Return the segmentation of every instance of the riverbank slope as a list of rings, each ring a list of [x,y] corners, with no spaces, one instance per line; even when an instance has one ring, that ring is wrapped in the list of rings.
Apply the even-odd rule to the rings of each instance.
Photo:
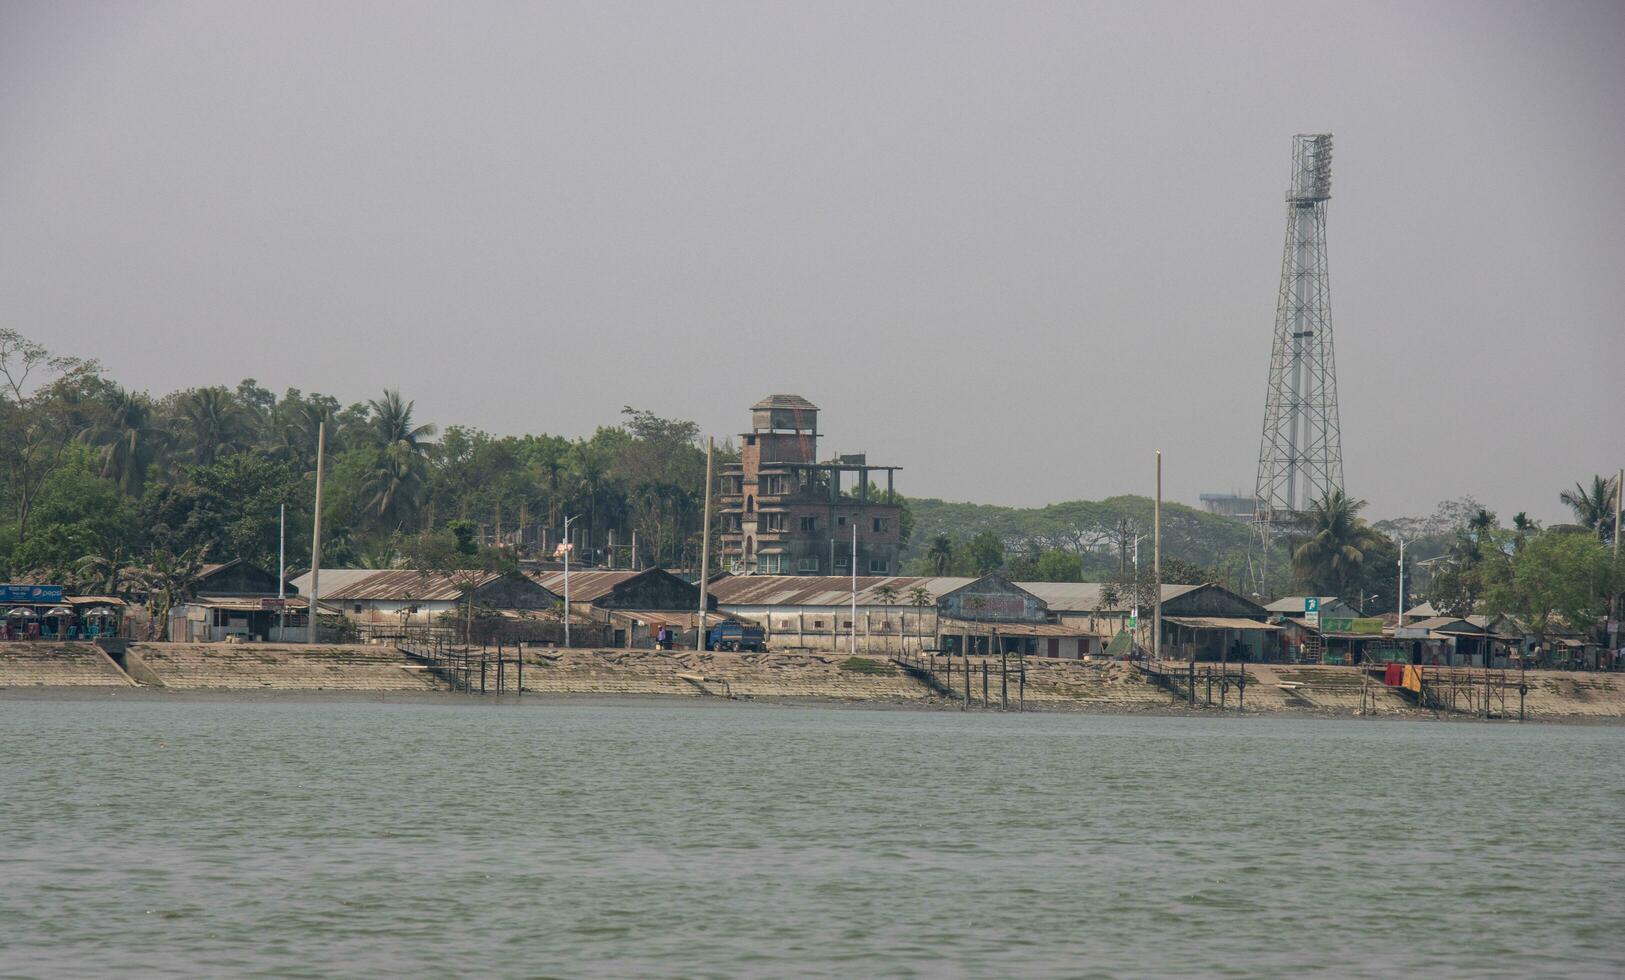
[[[967,677],[963,661],[956,661],[951,677],[928,678],[879,657],[814,654],[528,648],[522,670],[509,649],[499,670],[495,651],[474,654],[461,670],[439,669],[392,647],[371,645],[217,644],[137,643],[111,656],[90,643],[0,643],[0,688],[15,693],[48,688],[141,688],[164,691],[415,693],[430,696],[455,690],[517,693],[522,673],[524,693],[558,696],[715,698],[772,701],[823,701],[956,708],[964,703]],[[1208,711],[1147,682],[1131,664],[1028,658],[1024,687],[1014,660],[1002,684],[999,660],[972,658],[968,679],[970,703],[976,708],[1024,703],[1028,709],[1130,712]],[[1247,712],[1335,716],[1435,717],[1437,712],[1419,709],[1404,696],[1347,667],[1253,664],[1242,705]],[[1625,675],[1532,671],[1525,676],[1524,714],[1532,720],[1625,721]],[[1497,713],[1517,717],[1518,697],[1514,686],[1496,706]],[[1237,691],[1214,689],[1213,698],[1234,710]]]

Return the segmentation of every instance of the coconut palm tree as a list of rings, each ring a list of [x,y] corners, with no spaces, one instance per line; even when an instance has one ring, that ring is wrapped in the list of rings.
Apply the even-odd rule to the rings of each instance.
[[[567,458],[568,475],[574,492],[575,506],[585,511],[584,530],[585,536],[584,549],[591,551],[596,531],[605,515],[605,508],[613,506],[615,495],[608,493],[611,480],[609,452],[592,441],[581,441],[572,445]]]
[[[152,552],[145,567],[134,571],[131,584],[146,596],[146,605],[152,617],[149,629],[155,639],[169,639],[169,614],[175,605],[182,603],[192,595],[198,577],[202,572],[206,548],[192,548],[178,554],[162,549]]]
[[[190,461],[204,465],[212,464],[220,457],[246,448],[249,443],[248,421],[241,406],[224,387],[194,389],[182,398],[176,423],[179,440],[185,447],[185,454]]]
[[[947,535],[940,534],[934,537],[926,553],[927,562],[937,576],[946,576],[953,563],[953,544]]]
[[[129,557],[122,545],[83,556],[76,564],[70,579],[77,591],[109,596],[125,596],[131,581],[132,571],[129,567]]]
[[[426,484],[426,463],[424,457],[405,448],[397,442],[381,453],[377,464],[363,484],[362,491],[367,499],[365,514],[368,523],[381,529],[400,530],[416,512]]]
[[[155,419],[152,405],[145,395],[115,388],[110,391],[108,400],[100,419],[85,430],[84,438],[93,445],[100,447],[101,475],[112,480],[130,496],[139,496],[143,489],[150,465],[169,440],[167,434]]]
[[[1294,571],[1301,583],[1319,594],[1341,594],[1364,560],[1365,553],[1375,545],[1377,533],[1368,527],[1358,515],[1366,501],[1349,498],[1340,490],[1330,490],[1321,499],[1313,501],[1301,517],[1294,541],[1292,560]]]
[[[923,612],[924,607],[933,603],[935,599],[927,588],[922,585],[914,585],[906,593],[908,604],[916,608],[916,632],[917,648],[922,645],[921,640],[923,636],[922,628]]]
[[[895,604],[898,598],[898,591],[888,583],[882,583],[873,590],[873,598],[881,604],[886,611],[886,622],[890,622],[890,610]]]
[[[378,448],[385,449],[396,446],[417,455],[425,455],[428,450],[427,442],[436,434],[436,428],[433,424],[414,425],[413,413],[415,402],[403,400],[398,391],[386,389],[381,399],[369,400],[368,406],[371,412],[370,426]]]
[[[323,422],[327,425],[327,455],[330,460],[337,450],[336,428],[331,410],[323,405],[307,401],[292,407],[274,434],[275,441],[271,448],[277,458],[297,460],[304,474],[314,474],[317,456],[321,442],[320,435]]]
[[[1615,478],[1595,475],[1589,487],[1577,483],[1573,489],[1561,491],[1560,500],[1572,510],[1578,523],[1595,533],[1600,541],[1611,541],[1614,532],[1616,497]]]

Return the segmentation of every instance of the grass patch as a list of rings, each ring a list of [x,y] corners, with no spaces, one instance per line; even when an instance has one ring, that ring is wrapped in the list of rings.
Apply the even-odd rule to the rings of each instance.
[[[893,676],[897,673],[894,666],[885,662],[863,657],[850,657],[840,666],[840,670],[853,673],[874,676]]]

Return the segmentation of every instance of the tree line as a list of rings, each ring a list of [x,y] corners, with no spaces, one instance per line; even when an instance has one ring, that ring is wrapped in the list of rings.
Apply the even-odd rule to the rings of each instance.
[[[278,396],[253,380],[155,395],[123,387],[92,360],[56,354],[12,330],[0,330],[0,571],[82,587],[112,585],[118,569],[182,568],[239,557],[275,569],[283,513],[290,568],[308,564],[319,432],[324,426],[323,565],[389,567],[421,556],[466,556],[468,562],[490,562],[482,546],[555,544],[566,515],[581,552],[604,558],[613,537],[618,565],[697,565],[705,465],[696,424],[627,407],[618,425],[603,426],[587,439],[548,435],[496,436],[465,425],[439,429],[417,418],[414,402],[393,389],[348,405],[331,395],[288,389]]]

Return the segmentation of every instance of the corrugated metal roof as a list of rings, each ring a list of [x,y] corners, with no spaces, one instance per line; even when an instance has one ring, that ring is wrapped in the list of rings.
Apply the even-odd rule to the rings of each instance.
[[[1415,629],[1424,629],[1434,632],[1465,635],[1481,635],[1485,630],[1461,618],[1445,616],[1437,616],[1411,623],[1406,628]]]
[[[839,606],[851,603],[852,580],[850,576],[801,576],[743,575],[724,578],[713,583],[709,589],[721,605],[744,606]],[[895,605],[907,605],[907,592],[917,585],[923,585],[934,599],[980,580],[972,577],[858,576],[858,605],[881,605],[874,592],[882,585],[890,585],[896,594]],[[1011,582],[1015,586],[1040,599],[1054,612],[1091,613],[1100,608],[1101,583]],[[1171,584],[1162,586],[1162,597],[1165,602],[1204,586]],[[1114,605],[1105,607],[1105,611],[1126,612],[1132,607],[1132,601],[1125,598]]]
[[[320,573],[320,583],[323,593],[322,599],[326,599],[330,590],[341,588],[377,573],[379,569],[355,568],[321,568]],[[289,580],[301,594],[309,594],[311,573],[307,571]]]
[[[851,604],[854,580],[849,576],[798,576],[744,575],[725,578],[711,583],[710,590],[721,606],[838,606]],[[889,585],[895,594],[892,605],[908,606],[908,591],[922,585],[934,599],[977,580],[969,577],[870,576],[859,576],[856,580],[858,605],[877,606],[882,604],[875,594],[880,587]]]
[[[1127,612],[1133,608],[1132,596],[1120,595],[1117,603],[1105,605],[1101,604],[1101,591],[1105,587],[1104,583],[1015,582],[1014,584],[1044,601],[1052,612],[1063,613],[1092,613],[1098,610],[1109,612]],[[1170,585],[1162,585],[1161,592],[1164,602],[1203,587],[1196,585]]]
[[[572,603],[594,601],[613,591],[616,587],[629,580],[650,573],[653,569],[645,570],[571,570],[570,575],[570,599]],[[530,572],[529,577],[553,593],[562,597],[564,593],[564,573],[560,571]]]
[[[1273,612],[1301,614],[1305,612],[1304,602],[1307,596],[1287,596],[1265,605],[1266,610]],[[1333,596],[1317,596],[1323,611],[1334,603],[1341,603],[1340,598]]]
[[[321,601],[458,601],[464,596],[463,587],[472,582],[476,588],[483,586],[499,578],[499,573],[472,571],[461,573],[454,577],[438,573],[424,573],[411,569],[322,569],[320,575]],[[309,590],[309,572],[293,581],[301,593]]]
[[[944,617],[937,626],[937,633],[944,634],[964,633],[979,636],[988,635],[996,630],[1000,636],[1080,637],[1096,635],[1082,626],[1058,623],[986,622],[951,619]]]
[[[752,405],[750,410],[787,409],[809,411],[818,411],[817,406],[801,396],[792,394],[773,394]]]
[[[1230,617],[1169,617],[1165,616],[1162,621],[1196,629],[1223,629],[1277,631],[1281,627],[1254,620]]]

